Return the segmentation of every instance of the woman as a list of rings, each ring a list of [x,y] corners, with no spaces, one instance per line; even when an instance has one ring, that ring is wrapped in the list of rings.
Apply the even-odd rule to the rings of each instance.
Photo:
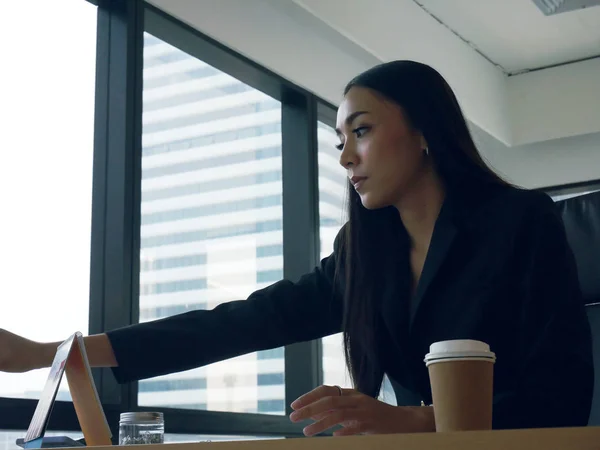
[[[514,188],[493,173],[479,156],[453,92],[440,75],[429,66],[409,61],[397,61],[377,66],[353,79],[346,87],[336,120],[341,162],[350,178],[349,220],[337,237],[333,254],[295,284],[285,280],[252,294],[247,300],[222,304],[213,310],[192,312],[85,338],[92,366],[111,366],[120,383],[193,368],[249,352],[310,340],[344,331],[346,361],[356,390],[322,386],[293,402],[292,421],[314,420],[304,431],[310,436],[340,424],[337,435],[434,431],[433,407],[417,405],[431,402],[430,385],[423,358],[432,342],[460,337],[486,341],[496,354],[494,397],[494,428],[586,426],[590,408],[593,380],[590,331],[582,303],[574,260],[553,203],[545,194]],[[5,332],[0,341],[0,369],[17,371],[50,365],[56,344],[38,344]],[[376,400],[385,373],[390,377],[396,392],[398,408]],[[184,350],[182,342],[196,349],[195,353]]]

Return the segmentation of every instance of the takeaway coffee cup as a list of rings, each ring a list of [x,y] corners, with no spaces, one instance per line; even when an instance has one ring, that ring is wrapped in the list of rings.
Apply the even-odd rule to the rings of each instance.
[[[496,357],[494,353],[490,351],[489,345],[481,341],[469,340],[450,340],[433,343],[430,347],[430,351],[425,357],[425,362],[429,372],[431,387],[436,428],[437,432],[472,430],[489,430],[492,426],[493,370]]]

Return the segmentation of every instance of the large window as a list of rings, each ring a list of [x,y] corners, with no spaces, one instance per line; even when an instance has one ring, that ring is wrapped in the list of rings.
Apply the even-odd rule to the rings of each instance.
[[[4,64],[0,76],[0,113],[3,123],[1,130],[0,185],[3,218],[0,245],[4,262],[1,287],[2,308],[0,327],[38,341],[57,341],[65,339],[74,331],[88,332],[91,206],[96,44],[96,7],[83,0],[28,0],[4,3],[0,16],[0,39]],[[38,398],[48,374],[48,370],[37,370],[23,374],[8,374],[0,372],[0,397]],[[71,399],[63,383],[58,398],[64,400]]]
[[[199,309],[211,309],[224,302],[243,299],[254,291],[281,279],[283,275],[281,119],[281,104],[272,98],[146,32],[144,39],[141,237],[140,254],[140,322]],[[284,351],[280,349],[246,355],[204,367],[140,382],[138,400],[140,405],[223,411],[284,414]]]

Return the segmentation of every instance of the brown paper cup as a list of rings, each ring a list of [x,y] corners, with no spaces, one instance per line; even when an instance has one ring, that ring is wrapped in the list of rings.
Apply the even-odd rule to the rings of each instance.
[[[476,341],[446,341],[431,345],[432,352],[426,355],[425,361],[429,371],[436,428],[437,432],[476,430],[491,430],[492,424],[493,375],[495,356],[490,350],[487,344]]]
[[[436,432],[475,430],[490,430],[492,426],[493,370],[494,364],[492,360],[460,360],[450,359],[433,363],[428,366],[431,384],[436,430]]]

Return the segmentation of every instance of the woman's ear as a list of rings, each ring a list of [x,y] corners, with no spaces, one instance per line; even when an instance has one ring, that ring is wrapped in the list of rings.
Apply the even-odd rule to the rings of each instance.
[[[422,149],[426,149],[428,148],[428,144],[426,140],[422,134],[420,136],[420,148]]]

